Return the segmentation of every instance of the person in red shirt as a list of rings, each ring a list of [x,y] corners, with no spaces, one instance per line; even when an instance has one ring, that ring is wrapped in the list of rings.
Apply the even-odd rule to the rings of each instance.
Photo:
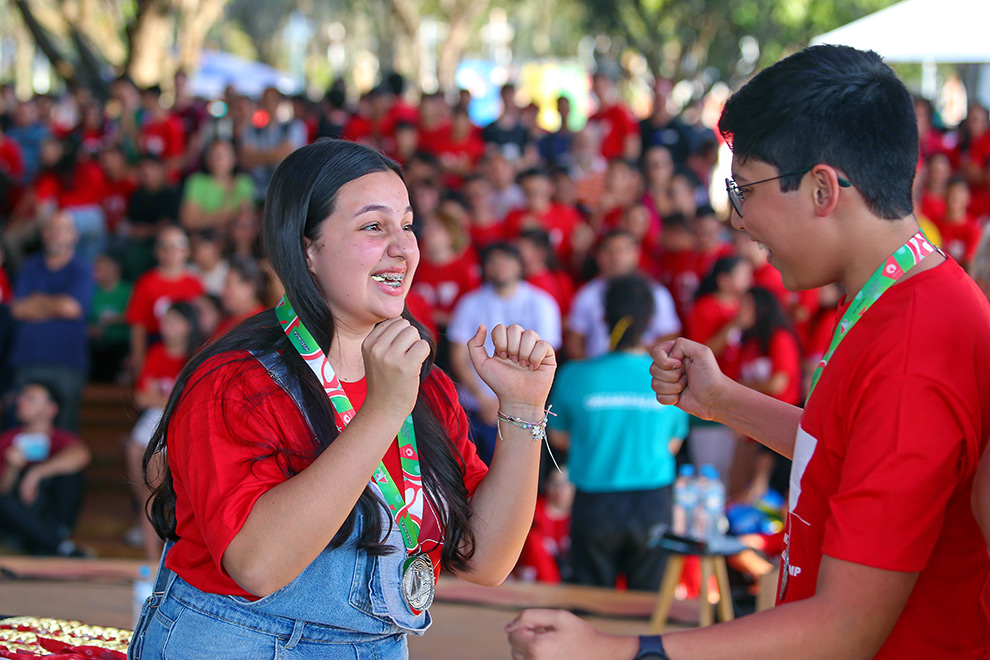
[[[34,554],[81,557],[86,555],[69,537],[78,515],[83,494],[82,472],[91,459],[90,449],[75,435],[53,425],[60,403],[50,383],[38,380],[26,382],[16,396],[16,414],[20,425],[0,435],[0,525],[4,531],[6,541],[20,544],[26,552]]]
[[[98,161],[105,178],[105,193],[101,201],[101,205],[105,215],[108,232],[112,235],[116,232],[118,227],[127,215],[131,197],[138,187],[137,181],[133,171],[129,168],[123,152],[117,147],[111,146],[100,151],[98,155]]]
[[[444,174],[444,183],[450,189],[460,189],[464,178],[473,172],[485,151],[485,144],[480,135],[480,129],[473,124],[466,107],[458,106],[453,111],[449,130],[436,141],[436,153],[440,161]]]
[[[954,177],[949,181],[946,200],[946,212],[942,221],[936,224],[942,239],[942,249],[966,269],[972,259],[978,246],[981,234],[980,226],[968,212],[968,208],[970,200],[970,188],[963,177]]]
[[[257,261],[243,257],[231,258],[226,274],[225,280],[220,296],[225,316],[213,333],[213,337],[219,337],[245,320],[264,310],[263,301],[267,299],[268,273]]]
[[[161,320],[161,342],[152,345],[137,380],[134,396],[135,405],[141,413],[125,444],[128,477],[137,501],[144,504],[151,493],[143,478],[142,463],[144,453],[161,419],[171,391],[188,359],[203,339],[195,307],[189,302],[177,302],[170,305]],[[156,561],[161,554],[162,544],[141,506],[136,525],[142,532],[141,536],[148,561]]]
[[[426,218],[421,229],[420,242],[422,256],[413,289],[431,306],[433,322],[443,334],[456,304],[464,294],[480,286],[481,276],[477,253],[469,243],[464,229],[454,217],[446,213],[440,212]]]
[[[405,300],[420,260],[409,197],[397,165],[372,149],[348,141],[324,140],[295,150],[276,168],[266,200],[265,240],[286,295],[276,309],[255,316],[195,354],[176,384],[144,461],[166,459],[164,474],[144,474],[158,483],[150,504],[152,523],[169,542],[160,567],[162,596],[143,610],[129,648],[133,655],[158,654],[176,638],[199,649],[224,638],[226,654],[254,658],[265,648],[285,644],[281,630],[289,611],[308,623],[293,652],[322,658],[332,643],[335,653],[406,658],[405,635],[427,628],[432,591],[440,566],[476,583],[496,585],[510,573],[529,529],[536,493],[541,445],[537,441],[555,368],[553,348],[531,331],[498,325],[491,329],[496,353],[489,356],[483,346],[489,331],[482,326],[468,344],[472,362],[498,396],[502,438],[490,468],[481,463],[467,434],[467,420],[450,379],[433,365],[431,343],[405,313]],[[219,614],[203,621],[200,608]]]
[[[920,197],[920,205],[918,210],[921,215],[937,225],[941,223],[944,219],[946,208],[946,200],[949,180],[952,176],[951,164],[947,155],[943,153],[935,153],[926,160],[922,175],[923,185]]]
[[[568,481],[566,470],[550,471],[545,478],[543,491],[537,499],[532,526],[513,573],[519,579],[525,582],[559,583],[570,576],[569,556],[571,517],[576,487]]]
[[[450,109],[441,91],[428,94],[424,94],[420,101],[418,126],[419,134],[419,149],[430,153],[439,157],[439,149],[447,139],[451,128],[450,119]]]
[[[203,284],[188,270],[189,242],[184,230],[171,224],[159,231],[155,246],[155,252],[158,265],[140,277],[136,282],[124,316],[131,328],[131,359],[133,372],[140,375],[149,347],[159,339],[160,321],[170,305],[176,302],[192,300],[204,293]]]
[[[542,170],[534,168],[518,174],[517,183],[522,188],[525,200],[525,206],[512,210],[506,215],[504,226],[505,236],[511,240],[519,236],[523,230],[536,228],[546,231],[550,237],[555,256],[564,263],[570,263],[572,254],[571,237],[576,228],[584,222],[574,207],[565,206],[553,200],[553,184],[548,174]]]
[[[619,98],[615,83],[611,76],[603,71],[596,71],[592,77],[592,91],[598,101],[598,109],[588,120],[589,124],[596,127],[601,137],[600,149],[602,157],[609,161],[616,158],[638,159],[641,149],[639,124],[631,111]]]
[[[562,318],[567,318],[575,290],[574,284],[569,275],[559,267],[553,253],[550,236],[544,229],[525,229],[520,233],[515,242],[522,258],[524,278],[528,282],[550,294],[558,304]]]
[[[174,184],[178,181],[183,169],[186,146],[185,128],[181,119],[161,105],[161,88],[155,85],[142,90],[140,98],[144,114],[139,131],[139,141],[138,146],[141,151],[155,155],[165,163],[169,182]]]
[[[567,613],[526,613],[508,629],[514,652],[532,660],[651,657],[691,660],[698,658],[893,658],[986,659],[990,650],[990,557],[971,505],[974,477],[990,436],[990,370],[981,367],[990,361],[990,303],[957,263],[941,254],[924,237],[913,214],[912,186],[919,142],[911,96],[895,74],[875,53],[828,45],[808,48],[761,72],[726,102],[718,127],[733,149],[732,178],[726,184],[734,209],[732,224],[767,246],[789,289],[815,288],[838,281],[849,295],[841,307],[834,348],[822,361],[804,410],[750,390],[721,374],[709,349],[683,338],[654,350],[653,385],[659,402],[725,422],[794,461],[777,607],[724,624],[643,639],[602,635]],[[959,369],[960,357],[979,367]]]
[[[506,240],[504,220],[496,214],[491,183],[483,176],[479,174],[475,174],[467,176],[463,183],[463,192],[467,203],[470,221],[468,229],[470,237],[470,243],[477,253],[481,251],[490,244]]]

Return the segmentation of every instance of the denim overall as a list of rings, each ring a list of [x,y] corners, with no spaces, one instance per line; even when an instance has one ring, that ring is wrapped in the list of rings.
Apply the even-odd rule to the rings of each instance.
[[[153,594],[146,600],[128,651],[128,660],[153,660],[202,658],[239,660],[277,658],[291,660],[398,660],[407,658],[406,633],[422,634],[432,622],[428,611],[414,615],[401,595],[401,572],[406,553],[398,527],[394,524],[385,542],[396,550],[390,554],[377,557],[355,547],[364,519],[358,508],[355,529],[342,546],[324,550],[301,574],[284,587],[254,602],[239,596],[206,593],[189,584],[165,566],[165,557],[172,543],[165,545]],[[292,377],[275,351],[254,355],[304,412],[298,382]]]

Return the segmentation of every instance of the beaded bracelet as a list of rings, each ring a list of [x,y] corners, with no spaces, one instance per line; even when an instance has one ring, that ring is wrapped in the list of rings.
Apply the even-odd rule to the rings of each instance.
[[[506,422],[520,428],[530,430],[534,442],[538,442],[546,438],[546,427],[550,415],[557,415],[551,412],[552,405],[546,409],[544,418],[538,422],[529,422],[513,416],[508,415],[499,410],[497,413],[498,420]],[[499,427],[499,439],[502,440],[500,428]]]
[[[507,415],[498,409],[496,427],[499,440],[503,440],[501,432],[501,428],[498,422],[503,421],[519,428],[530,430],[534,442],[545,441],[551,458],[559,473],[560,469],[553,455],[546,432],[546,427],[550,416],[556,416],[556,413],[551,412],[552,404],[546,408],[544,418],[538,422],[529,422],[513,416]]]

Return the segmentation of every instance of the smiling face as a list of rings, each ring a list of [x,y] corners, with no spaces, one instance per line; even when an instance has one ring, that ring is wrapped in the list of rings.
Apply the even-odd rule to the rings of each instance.
[[[317,238],[306,245],[308,265],[336,321],[356,332],[369,331],[379,321],[400,316],[419,260],[419,250],[412,229],[413,216],[406,187],[398,175],[391,171],[368,174],[343,185],[338,191],[334,212],[322,223]]]
[[[771,181],[747,188],[747,183],[779,176],[780,172],[772,165],[752,158],[743,161],[734,156],[732,162],[732,176],[745,196],[742,219],[734,210],[731,214],[732,226],[743,231],[767,249],[769,262],[780,271],[784,286],[793,291],[818,287],[836,279],[834,264],[829,263],[829,251],[822,246],[820,232],[825,225],[815,215],[808,186],[811,179],[810,173],[803,178],[800,186],[796,191],[782,192],[778,181]]]

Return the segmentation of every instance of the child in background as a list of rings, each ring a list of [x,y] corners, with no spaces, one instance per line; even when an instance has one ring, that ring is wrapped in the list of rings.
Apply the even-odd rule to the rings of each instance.
[[[942,249],[965,269],[971,260],[978,246],[981,230],[974,218],[969,214],[968,209],[971,197],[970,189],[965,179],[961,177],[953,177],[948,184],[945,216],[943,221],[937,225],[942,238]]]
[[[537,499],[532,527],[521,552],[514,574],[520,581],[533,582],[559,583],[570,578],[570,526],[575,487],[568,481],[566,469],[562,471],[552,470],[547,473],[542,492]]]
[[[144,513],[145,502],[150,495],[142,474],[142,460],[147,446],[161,418],[173,386],[181,370],[201,341],[202,336],[195,308],[188,302],[178,302],[171,305],[161,320],[161,341],[150,348],[138,380],[135,395],[135,405],[143,411],[126,443],[127,472],[140,508],[138,521],[143,534],[143,544],[149,560],[153,561],[160,557],[162,546],[161,542]]]
[[[103,254],[97,257],[94,268],[94,278],[96,285],[89,310],[88,328],[91,359],[91,379],[98,382],[115,382],[121,373],[124,361],[128,354],[130,332],[124,317],[131,291],[131,285],[121,279],[121,266],[117,259],[109,254]]]

